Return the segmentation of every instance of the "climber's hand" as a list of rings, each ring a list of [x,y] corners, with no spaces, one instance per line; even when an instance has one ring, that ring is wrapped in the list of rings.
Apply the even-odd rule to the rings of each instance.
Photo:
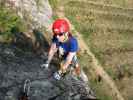
[[[42,67],[40,68],[44,68],[48,69],[49,68],[49,64],[48,63],[45,63],[40,65]]]

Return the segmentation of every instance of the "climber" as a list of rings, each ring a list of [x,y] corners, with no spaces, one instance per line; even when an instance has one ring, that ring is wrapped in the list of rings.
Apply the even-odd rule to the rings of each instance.
[[[58,71],[54,73],[54,78],[58,80],[60,80],[62,76],[66,73],[68,67],[72,64],[74,65],[74,71],[76,75],[80,75],[80,68],[78,63],[76,54],[78,50],[78,43],[76,38],[72,36],[71,32],[70,34],[70,29],[68,21],[64,19],[56,19],[52,26],[53,35],[52,42],[48,55],[48,58],[45,63],[40,66],[43,67],[48,68],[51,61],[55,53],[58,52],[59,57],[61,57],[64,59],[60,62],[60,66]]]

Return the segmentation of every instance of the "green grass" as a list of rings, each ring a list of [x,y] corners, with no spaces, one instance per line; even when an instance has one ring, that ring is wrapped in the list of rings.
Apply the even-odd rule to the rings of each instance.
[[[60,0],[49,0],[50,5],[53,5],[51,6],[53,10],[57,9],[59,1]]]
[[[108,1],[107,4],[112,4],[117,5],[123,7],[127,6],[126,5],[126,0],[105,0]]]
[[[93,82],[91,81],[92,83],[91,84],[93,84],[92,87],[94,87],[95,92],[97,93],[97,98],[99,98],[100,100],[115,100],[115,98],[111,96],[109,93],[107,92],[109,89],[107,89],[107,86],[104,84],[103,83],[96,83],[94,80]],[[105,91],[106,91],[106,92]]]
[[[92,58],[88,55],[86,54],[82,54],[78,56],[79,58],[79,62],[81,66],[85,72],[87,74],[90,81],[90,86],[93,90],[95,94],[96,93],[97,98],[99,98],[101,100],[115,100],[115,97],[112,97],[112,93],[111,95],[109,91],[110,90],[107,85],[107,83],[106,85],[103,81],[99,82],[96,80],[97,78],[94,74],[93,70],[92,72],[92,67],[93,67],[91,63]]]
[[[86,2],[91,2],[89,1],[96,3],[101,3],[105,5],[115,5],[121,7],[127,7],[128,9],[129,0],[86,0]],[[73,1],[78,1],[76,0],[70,0]],[[80,1],[82,0],[77,0]]]
[[[52,15],[53,20],[57,19],[59,17],[56,15],[56,11],[57,9],[59,4],[59,0],[48,0],[52,8],[53,12],[53,17]]]

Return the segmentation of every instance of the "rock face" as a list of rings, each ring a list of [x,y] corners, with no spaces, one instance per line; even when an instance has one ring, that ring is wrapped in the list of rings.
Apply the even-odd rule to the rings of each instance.
[[[52,14],[52,10],[49,4],[48,0],[6,0],[7,5],[12,7],[12,8],[16,9],[17,12],[20,17],[27,22],[29,22],[29,27],[34,28],[45,27],[43,26],[48,27],[51,23],[52,19],[51,18]]]
[[[30,82],[29,100],[91,100],[93,97],[93,100],[95,100],[95,97],[92,91],[88,86],[88,85],[81,80],[74,76],[70,74],[66,75],[62,80],[58,81],[56,81],[52,76],[54,71],[55,72],[57,70],[57,66],[56,68],[57,62],[55,58],[52,63],[49,70],[40,68],[40,64],[42,64],[46,58],[46,54],[43,58],[43,59],[39,56],[36,55],[30,51],[26,51],[24,52],[19,48],[13,45],[6,45],[0,44],[0,100],[18,100],[23,90],[24,82],[25,80],[29,79],[31,83]]]

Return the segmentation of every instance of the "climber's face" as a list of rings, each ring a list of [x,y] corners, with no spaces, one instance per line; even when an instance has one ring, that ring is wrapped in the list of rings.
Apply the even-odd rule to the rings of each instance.
[[[57,37],[58,41],[59,39],[59,42],[64,42],[65,37],[64,34],[61,34],[57,35]]]

